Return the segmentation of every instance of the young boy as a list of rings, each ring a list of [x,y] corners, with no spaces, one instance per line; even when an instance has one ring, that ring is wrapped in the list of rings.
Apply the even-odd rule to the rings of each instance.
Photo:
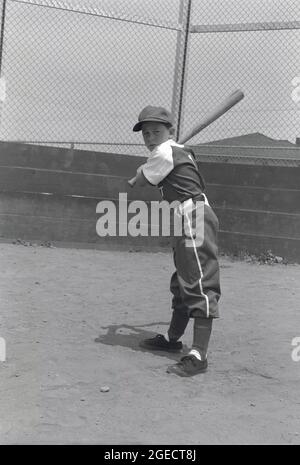
[[[164,200],[169,202],[178,201],[177,214],[182,215],[184,225],[183,234],[173,238],[173,245],[174,261],[176,269],[171,278],[172,307],[173,311],[168,331],[165,335],[159,334],[154,337],[143,341],[141,346],[150,350],[162,350],[170,352],[181,352],[183,343],[179,340],[184,333],[190,318],[194,320],[192,349],[176,364],[168,367],[167,372],[182,376],[192,376],[207,370],[207,351],[212,328],[212,319],[219,317],[218,306],[218,301],[220,297],[219,268],[217,254],[217,242],[218,220],[210,206],[204,193],[205,185],[202,177],[199,172],[192,151],[174,142],[172,136],[174,132],[172,115],[169,111],[161,107],[146,106],[141,112],[133,131],[142,131],[143,138],[146,146],[150,152],[147,162],[138,168],[136,176],[136,186],[154,185],[159,187]],[[197,236],[197,231],[196,227],[197,209],[201,209],[202,215],[201,233]]]

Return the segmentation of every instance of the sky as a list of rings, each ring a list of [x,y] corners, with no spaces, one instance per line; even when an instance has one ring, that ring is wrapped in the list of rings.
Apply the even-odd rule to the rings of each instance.
[[[0,140],[105,142],[116,143],[143,143],[140,136],[131,131],[141,109],[147,105],[161,105],[170,108],[172,104],[177,38],[177,31],[121,21],[7,0],[1,76],[6,88],[5,99],[1,104]],[[191,127],[236,89],[243,89],[245,99],[192,141],[199,143],[258,131],[276,139],[287,139],[293,142],[300,136],[300,102],[293,99],[300,79],[300,30],[196,34],[190,34],[186,79],[182,133],[188,132]],[[224,0],[220,2],[209,0],[192,0],[192,25],[277,21],[300,21],[300,0]],[[149,18],[153,23],[177,25],[180,0],[54,0],[36,0],[36,3],[76,8],[93,13],[93,7],[99,12],[134,19]]]

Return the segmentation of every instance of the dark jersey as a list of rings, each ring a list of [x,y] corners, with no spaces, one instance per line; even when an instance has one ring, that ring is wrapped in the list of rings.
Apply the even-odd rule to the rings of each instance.
[[[142,170],[144,175],[148,182],[159,187],[163,198],[169,202],[176,200],[182,202],[190,198],[199,199],[205,188],[204,180],[199,172],[192,150],[186,148],[176,143],[171,139],[156,147],[147,161],[143,166]]]

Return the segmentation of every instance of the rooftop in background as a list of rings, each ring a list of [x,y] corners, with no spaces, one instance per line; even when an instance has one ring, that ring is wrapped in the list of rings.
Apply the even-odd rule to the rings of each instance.
[[[218,145],[222,144],[234,146],[270,146],[293,147],[296,145],[286,140],[279,140],[273,139],[262,134],[257,132],[258,133],[253,133],[224,139],[210,142],[209,142],[204,145],[210,145],[214,144]]]
[[[191,145],[197,158],[203,158],[224,157],[229,161],[233,161],[234,158],[248,158],[264,159],[266,158],[278,161],[279,160],[300,160],[300,146],[292,143],[287,140],[276,140],[259,133],[252,133],[225,139],[218,140],[196,145]]]

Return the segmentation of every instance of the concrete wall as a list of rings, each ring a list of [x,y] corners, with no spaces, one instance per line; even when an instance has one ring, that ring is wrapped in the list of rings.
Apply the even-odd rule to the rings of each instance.
[[[170,246],[170,240],[165,237],[112,237],[100,238],[96,232],[96,224],[99,216],[96,212],[96,206],[101,199],[113,199],[116,203],[120,192],[127,193],[128,200],[160,200],[158,189],[149,187],[143,190],[130,188],[126,181],[135,173],[137,166],[144,162],[145,158],[121,155],[0,142],[0,239],[19,239],[39,242],[46,241],[72,244],[94,247],[116,247],[133,248],[146,247],[155,249]],[[229,252],[247,251],[251,253],[259,253],[269,250],[290,260],[300,262],[300,158],[287,161],[240,159],[219,156],[215,157],[198,156],[200,168],[207,182],[207,194],[212,205],[220,220],[220,249]]]

